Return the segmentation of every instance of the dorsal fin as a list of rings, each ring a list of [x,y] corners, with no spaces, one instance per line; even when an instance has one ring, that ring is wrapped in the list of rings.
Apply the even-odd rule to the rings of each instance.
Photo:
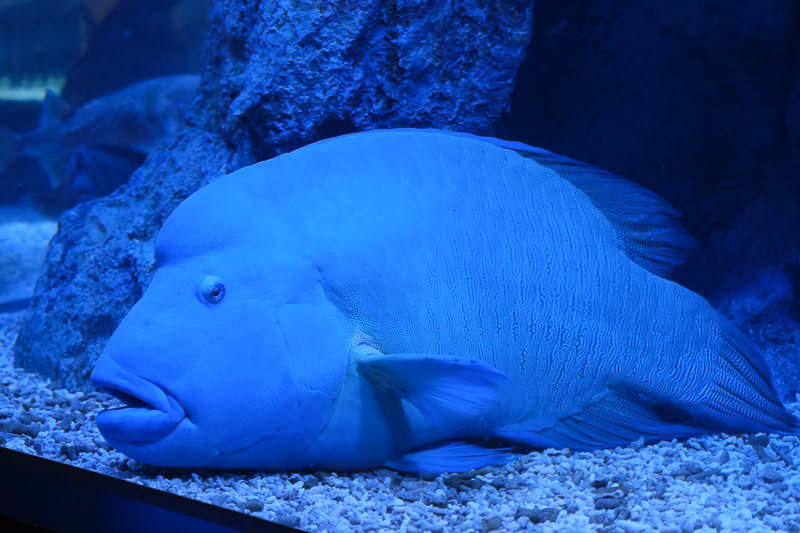
[[[649,271],[663,277],[668,277],[675,268],[684,264],[689,253],[700,245],[680,224],[681,213],[653,192],[639,185],[593,166],[537,148],[526,150],[514,149],[520,155],[554,171],[588,196],[594,205],[611,223],[621,240],[622,249],[629,258]]]
[[[450,135],[482,141],[510,150],[551,170],[583,192],[609,221],[620,239],[620,247],[629,258],[652,273],[664,277],[668,277],[675,268],[684,264],[689,253],[699,247],[699,243],[679,224],[681,213],[656,194],[643,187],[597,167],[518,142],[509,141],[463,133],[442,131]]]
[[[608,219],[619,238],[619,246],[630,259],[654,274],[667,278],[675,268],[684,264],[689,253],[698,248],[699,244],[680,224],[681,213],[656,194],[641,186],[591,165],[518,142],[478,136],[473,134],[432,129],[421,129],[401,128],[387,131],[425,132],[449,135],[488,143],[517,153],[523,157],[551,170],[587,195],[595,207]],[[350,134],[355,135],[380,132],[380,130]],[[317,143],[327,142],[333,139],[326,139]]]

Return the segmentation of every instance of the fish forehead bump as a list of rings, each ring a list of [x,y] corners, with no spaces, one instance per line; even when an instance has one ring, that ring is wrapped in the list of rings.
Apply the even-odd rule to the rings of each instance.
[[[156,258],[159,265],[181,260],[213,250],[221,250],[237,243],[272,248],[292,241],[301,227],[308,229],[310,220],[312,228],[318,220],[330,218],[331,211],[342,207],[336,194],[329,196],[309,193],[321,183],[326,183],[330,173],[330,150],[312,151],[301,149],[238,170],[215,180],[192,194],[174,210],[162,226],[156,241]]]
[[[203,187],[184,200],[165,221],[156,239],[155,250],[157,265],[163,265],[184,260],[211,251],[219,251],[238,243],[252,241],[254,235],[265,232],[265,220],[271,213],[267,184],[271,181],[265,168],[271,166],[263,162],[222,177]]]
[[[516,156],[507,151],[479,140],[455,137],[435,132],[380,130],[324,140],[239,170],[215,180],[188,197],[166,220],[156,240],[156,261],[161,265],[240,244],[265,250],[302,246],[304,251],[312,255],[325,254],[324,248],[332,246],[353,246],[358,240],[366,242],[381,224],[366,226],[358,221],[370,216],[373,221],[390,216],[385,209],[387,205],[413,204],[423,189],[437,188],[447,182],[453,197],[469,190],[469,181],[461,171],[481,164],[482,159],[493,155]],[[395,215],[402,215],[401,210],[393,209]]]
[[[156,242],[156,258],[159,265],[232,246],[236,243],[273,249],[303,243],[304,250],[316,255],[333,244],[350,246],[359,240],[366,241],[379,225],[366,226],[357,221],[371,215],[374,222],[388,215],[386,205],[413,204],[423,189],[438,188],[445,180],[457,197],[469,190],[468,178],[454,178],[463,169],[479,166],[484,158],[493,156],[516,157],[513,153],[477,139],[454,137],[440,132],[379,130],[323,140],[236,171],[212,182],[191,195],[172,213],[163,226]]]

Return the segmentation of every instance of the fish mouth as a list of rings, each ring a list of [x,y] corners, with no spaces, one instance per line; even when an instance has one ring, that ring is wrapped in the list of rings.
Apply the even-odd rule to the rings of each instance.
[[[97,415],[96,422],[101,433],[112,445],[116,442],[131,443],[141,443],[156,442],[168,436],[185,417],[184,409],[174,398],[161,388],[153,383],[124,370],[112,358],[100,357],[90,379],[96,387],[123,402],[123,407],[106,409]]]

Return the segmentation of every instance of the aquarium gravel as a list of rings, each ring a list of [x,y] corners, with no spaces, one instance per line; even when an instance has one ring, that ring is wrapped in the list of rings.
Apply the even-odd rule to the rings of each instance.
[[[94,420],[99,410],[117,401],[102,393],[78,393],[56,388],[34,375],[12,366],[12,345],[25,313],[0,314],[0,446],[79,467],[309,531],[463,532],[516,531],[688,532],[695,531],[745,532],[775,531],[800,532],[800,477],[794,465],[800,464],[799,438],[762,435],[710,436],[644,446],[640,441],[624,448],[579,453],[552,449],[519,456],[509,464],[457,474],[412,476],[385,469],[353,473],[316,472],[274,473],[242,471],[227,472],[158,468],[140,464],[113,450],[98,433]],[[798,414],[798,403],[788,407]]]

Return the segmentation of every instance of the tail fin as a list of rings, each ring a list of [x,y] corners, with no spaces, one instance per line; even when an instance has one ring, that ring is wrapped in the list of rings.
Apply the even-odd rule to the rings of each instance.
[[[21,156],[21,140],[19,135],[5,128],[0,127],[0,174],[13,162]]]
[[[771,373],[758,349],[739,331],[721,316],[717,324],[718,346],[717,353],[713,355],[716,368],[714,383],[708,387],[702,401],[701,413],[709,418],[709,423],[719,426],[722,430],[730,432],[761,432],[796,435],[800,434],[800,421],[784,407],[772,385]]]

